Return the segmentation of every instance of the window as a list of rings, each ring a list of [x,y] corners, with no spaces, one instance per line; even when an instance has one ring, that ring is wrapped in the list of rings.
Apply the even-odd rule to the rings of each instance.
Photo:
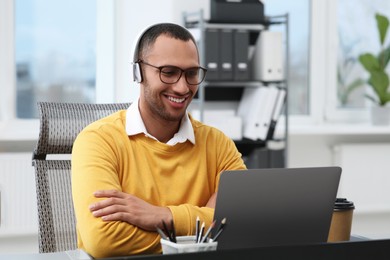
[[[96,49],[96,0],[85,0],[81,1],[73,0],[62,1],[58,0],[53,1],[37,0],[15,0],[15,52],[16,74],[16,113],[18,118],[37,118],[36,102],[41,101],[70,102],[81,102],[90,103],[95,101]]]
[[[309,45],[310,13],[310,4],[309,0],[284,1],[282,0],[264,0],[265,14],[268,16],[274,16],[289,13],[289,19],[289,83],[288,87],[289,91],[289,115],[307,115],[310,113],[309,102],[309,58],[310,50]]]
[[[364,96],[372,90],[367,87],[366,81],[369,77],[358,60],[359,55],[368,52],[375,54],[379,53],[380,45],[375,16],[377,12],[390,18],[389,14],[390,10],[390,2],[377,0],[362,0],[358,1],[350,0],[337,1],[333,0],[334,4],[329,6],[331,15],[328,19],[335,19],[335,24],[328,29],[334,38],[332,42],[337,46],[336,50],[328,49],[336,53],[335,58],[330,61],[329,67],[335,67],[334,74],[334,84],[331,84],[327,94],[330,101],[327,108],[327,119],[330,120],[363,122],[362,121],[368,120],[368,108],[373,103]],[[389,46],[390,38],[388,34],[385,46]]]
[[[339,50],[338,55],[338,65],[337,69],[338,75],[337,89],[338,97],[338,104],[340,108],[363,108],[367,106],[370,101],[364,98],[364,93],[367,91],[365,82],[368,75],[366,74],[358,60],[359,55],[368,52],[375,54],[379,53],[380,49],[379,36],[375,16],[376,11],[384,15],[388,14],[390,10],[390,3],[386,1],[361,0],[357,2],[352,0],[345,0],[343,1],[338,1],[337,15],[338,21]],[[354,10],[352,13],[350,10]]]

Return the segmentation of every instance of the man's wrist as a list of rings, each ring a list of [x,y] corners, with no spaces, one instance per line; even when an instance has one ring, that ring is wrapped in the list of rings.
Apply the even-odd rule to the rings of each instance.
[[[173,217],[172,213],[168,207],[162,207],[162,213],[160,218],[162,219],[158,220],[158,222],[159,222],[157,226],[160,228],[164,228],[163,225],[163,221],[170,230],[172,228],[171,224],[173,219]]]

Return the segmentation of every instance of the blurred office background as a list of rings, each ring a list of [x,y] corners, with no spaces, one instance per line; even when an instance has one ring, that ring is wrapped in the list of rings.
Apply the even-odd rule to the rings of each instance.
[[[132,58],[132,46],[136,37],[144,27],[157,22],[172,22],[183,24],[183,13],[203,9],[206,19],[210,16],[210,0],[145,0],[141,1],[119,0],[0,0],[0,199],[0,252],[38,252],[37,221],[34,174],[31,164],[31,156],[39,131],[36,106],[36,101],[78,102],[95,103],[126,102],[135,100],[139,94],[138,86],[130,81],[130,65]],[[287,167],[296,167],[340,165],[343,169],[340,194],[355,202],[356,207],[352,229],[352,233],[373,238],[390,237],[390,160],[390,126],[373,126],[370,122],[370,108],[372,104],[364,95],[371,92],[364,82],[351,89],[353,83],[365,80],[368,76],[356,58],[364,52],[379,52],[379,44],[374,13],[390,14],[390,2],[378,0],[298,0],[294,1],[264,0],[265,14],[271,16],[289,13],[288,121],[288,140]],[[278,124],[278,132],[284,132],[283,124]],[[386,47],[390,40],[387,36]]]

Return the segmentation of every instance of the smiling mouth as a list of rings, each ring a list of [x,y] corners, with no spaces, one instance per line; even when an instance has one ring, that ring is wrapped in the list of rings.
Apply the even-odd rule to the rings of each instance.
[[[182,103],[187,99],[185,98],[176,98],[169,96],[168,95],[168,99],[173,102],[178,103]]]

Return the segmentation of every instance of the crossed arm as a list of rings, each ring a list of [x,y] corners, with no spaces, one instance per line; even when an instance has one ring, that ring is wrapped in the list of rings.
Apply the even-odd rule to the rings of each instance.
[[[133,195],[115,190],[99,190],[94,193],[95,198],[104,198],[104,199],[89,206],[89,209],[94,217],[100,218],[104,221],[123,221],[138,227],[147,231],[156,231],[156,226],[162,228],[162,219],[171,229],[172,212],[166,207],[162,207],[153,205]],[[205,206],[211,208],[215,208],[216,196],[215,192],[210,198]]]

